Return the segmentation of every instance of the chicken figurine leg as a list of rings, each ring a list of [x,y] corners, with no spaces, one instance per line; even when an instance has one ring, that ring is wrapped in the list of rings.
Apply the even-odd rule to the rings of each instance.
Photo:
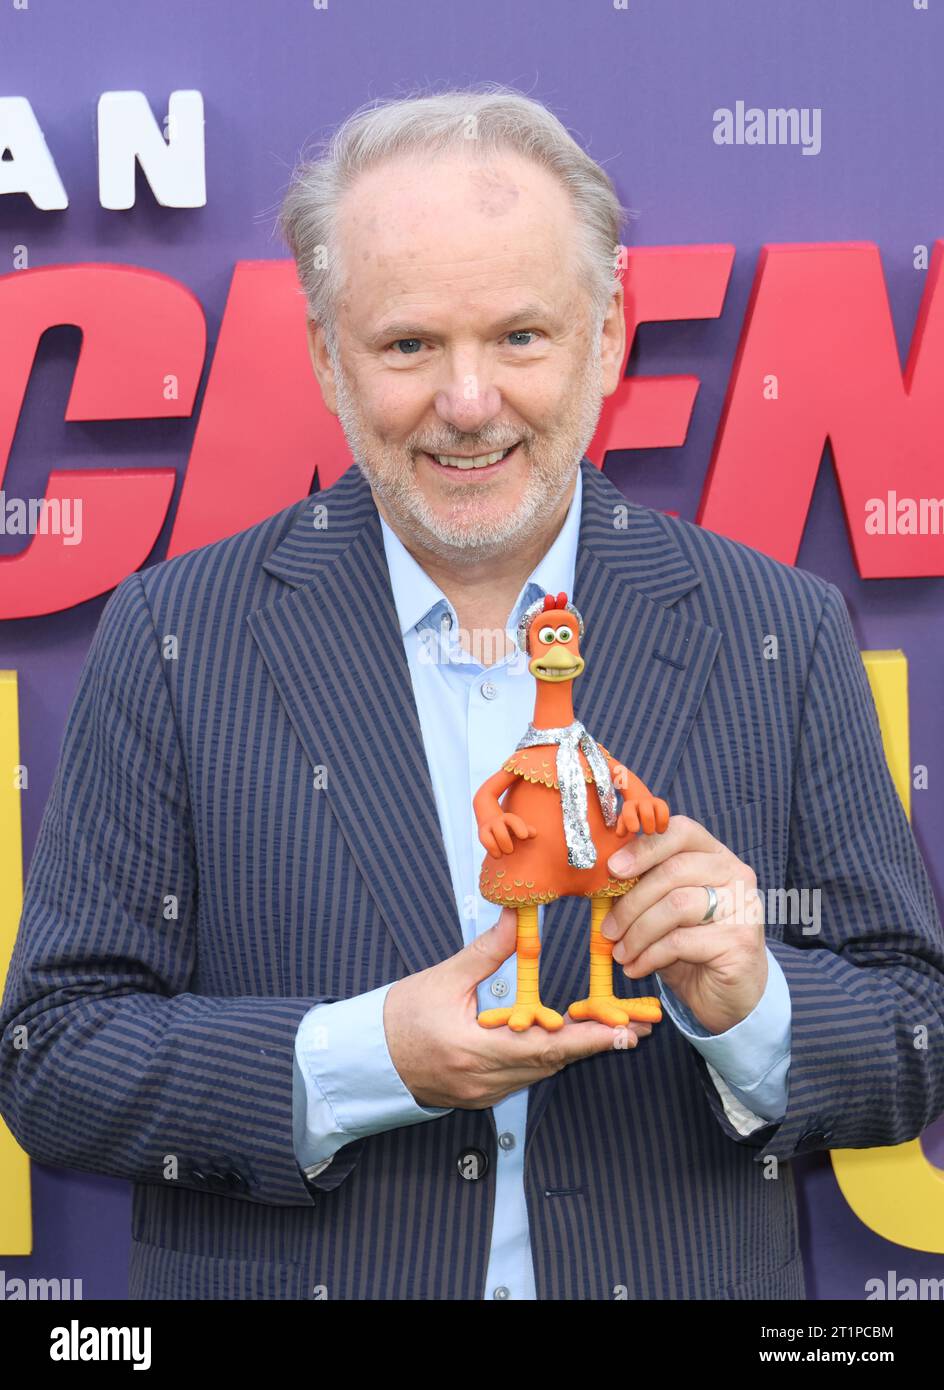
[[[479,891],[488,902],[517,909],[517,998],[512,1006],[485,1010],[478,1015],[479,1025],[521,1031],[535,1024],[552,1031],[564,1026],[563,1016],[541,1002],[539,988],[538,906],[564,896],[582,896],[590,900],[590,980],[588,996],[569,1005],[568,1015],[575,1020],[592,1019],[617,1027],[632,1021],[659,1022],[663,1014],[658,997],[618,997],[613,990],[612,944],[600,930],[612,900],[629,890],[639,879],[613,877],[606,861],[640,829],[649,834],[665,832],[670,817],[667,802],[653,796],[643,782],[593,740],[573,712],[572,684],[586,666],[579,649],[584,629],[583,618],[563,592],[536,601],[523,614],[515,637],[537,682],[533,720],[509,760],[478,789],[473,802],[480,842],[486,852],[479,878]],[[622,792],[623,804],[617,812],[616,791]]]

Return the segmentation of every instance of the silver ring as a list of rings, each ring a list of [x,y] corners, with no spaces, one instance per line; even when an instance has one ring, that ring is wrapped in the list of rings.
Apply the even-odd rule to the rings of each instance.
[[[718,903],[718,895],[714,887],[704,885],[706,891],[708,895],[708,907],[700,923],[708,922],[713,916],[716,910]]]

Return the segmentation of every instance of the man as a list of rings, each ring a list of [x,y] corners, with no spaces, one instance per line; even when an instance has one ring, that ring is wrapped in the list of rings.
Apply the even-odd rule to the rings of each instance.
[[[17,1138],[35,1158],[133,1179],[132,1297],[324,1298],[803,1298],[791,1156],[818,1148],[895,1144],[914,1137],[944,1109],[939,1019],[944,1001],[944,941],[926,873],[884,761],[878,725],[844,603],[835,587],[713,534],[628,503],[585,457],[603,398],[617,388],[625,348],[622,289],[612,270],[621,212],[609,181],[543,107],[515,93],[487,90],[392,102],[355,115],[291,186],[281,217],[307,299],[311,361],[327,406],[339,414],[356,463],[335,486],[238,535],[127,578],[108,602],[84,668],[33,862],[3,1009],[0,1107]],[[661,993],[669,1017],[654,1027],[568,1021],[558,1033],[481,1029],[475,1014],[514,991],[514,917],[479,900],[471,796],[513,749],[533,710],[533,677],[512,662],[516,620],[534,598],[564,590],[584,616],[586,669],[573,691],[579,719],[675,812],[664,835],[641,835],[615,871],[641,875],[606,921],[624,992]],[[587,904],[562,898],[541,914],[541,998],[559,1012],[586,992]],[[822,892],[815,933],[794,919],[761,921],[759,889],[784,885]],[[779,661],[764,660],[765,634],[779,635]],[[928,1050],[912,1046],[918,1025],[930,1028]]]

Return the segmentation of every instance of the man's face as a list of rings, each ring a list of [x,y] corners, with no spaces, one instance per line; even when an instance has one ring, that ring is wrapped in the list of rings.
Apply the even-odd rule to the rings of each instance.
[[[482,559],[539,534],[572,492],[578,462],[592,438],[603,399],[618,383],[625,345],[621,291],[616,293],[602,333],[592,331],[588,294],[579,274],[575,246],[576,222],[566,194],[551,175],[515,155],[502,155],[485,164],[460,156],[422,164],[402,158],[364,174],[343,199],[339,219],[345,287],[337,308],[338,371],[331,368],[320,327],[308,325],[312,359],[328,408],[337,414],[354,457],[366,475],[382,512],[402,537],[447,560]],[[506,459],[463,469],[436,456],[480,458],[511,448]]]

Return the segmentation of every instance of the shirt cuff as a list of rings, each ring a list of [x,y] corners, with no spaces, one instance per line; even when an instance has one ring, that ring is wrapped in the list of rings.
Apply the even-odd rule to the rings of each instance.
[[[354,1140],[449,1113],[449,1108],[429,1108],[419,1105],[398,1073],[389,1054],[383,1022],[384,1001],[393,982],[346,1000],[313,1006],[301,1020],[296,1034],[294,1072],[294,1142],[296,1157],[303,1168],[331,1158],[337,1150]]]
[[[720,1076],[733,1093],[756,1116],[763,1116],[769,1123],[783,1118],[787,1107],[787,1074],[789,1069],[792,1010],[789,988],[784,974],[774,955],[767,946],[768,978],[764,993],[752,1012],[744,1019],[721,1034],[711,1034],[670,990],[656,973],[663,1004],[678,1029],[704,1057],[714,1079]]]

